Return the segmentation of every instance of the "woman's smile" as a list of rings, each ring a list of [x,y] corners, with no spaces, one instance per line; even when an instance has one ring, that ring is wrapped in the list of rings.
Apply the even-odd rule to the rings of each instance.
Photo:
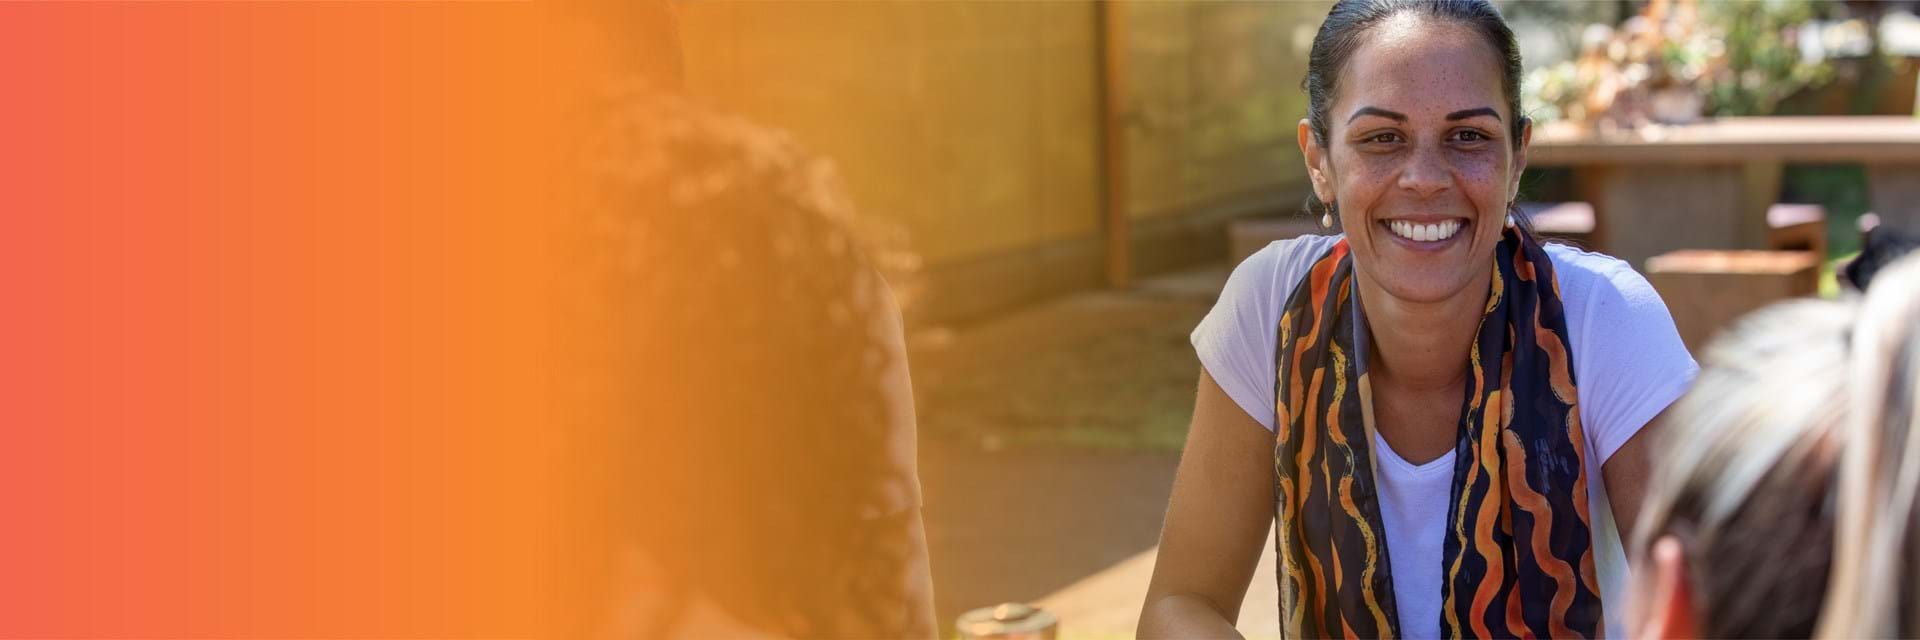
[[[1442,251],[1471,238],[1471,233],[1461,233],[1471,230],[1472,220],[1468,218],[1456,217],[1415,216],[1417,217],[1383,219],[1377,225],[1400,246],[1414,251],[1431,252]]]
[[[1324,137],[1316,137],[1312,121],[1302,121],[1299,138],[1320,201],[1333,202],[1347,230],[1366,297],[1422,303],[1449,301],[1475,308],[1490,283],[1493,248],[1500,242],[1503,222],[1524,165],[1525,126],[1512,126],[1519,116],[1509,111],[1501,74],[1466,71],[1500,69],[1500,59],[1470,28],[1454,22],[1431,22],[1413,12],[1382,19],[1347,62],[1348,73],[1367,81],[1344,84],[1331,105],[1330,125]]]

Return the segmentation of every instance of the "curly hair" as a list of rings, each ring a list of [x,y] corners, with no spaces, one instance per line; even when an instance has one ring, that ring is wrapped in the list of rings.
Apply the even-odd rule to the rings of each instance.
[[[613,92],[593,114],[594,128],[581,160],[593,183],[584,240],[610,340],[602,366],[613,384],[608,412],[617,422],[585,448],[600,449],[598,479],[613,538],[645,550],[680,591],[671,602],[702,595],[747,624],[793,637],[898,636],[906,619],[903,578],[909,541],[876,522],[899,510],[902,478],[888,448],[891,429],[882,372],[901,363],[880,332],[892,309],[882,274],[911,264],[893,253],[871,253],[830,163],[802,151],[790,136],[678,97],[631,87]],[[677,604],[653,613],[644,633],[663,636],[676,623]]]

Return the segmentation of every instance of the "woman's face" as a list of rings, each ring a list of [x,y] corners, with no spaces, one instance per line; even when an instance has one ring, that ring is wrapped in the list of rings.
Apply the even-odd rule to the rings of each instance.
[[[1391,296],[1410,302],[1438,302],[1487,285],[1495,248],[1525,160],[1509,134],[1512,119],[1502,85],[1502,61],[1482,36],[1460,23],[1401,12],[1367,31],[1336,80],[1336,93],[1328,111],[1328,134],[1324,148],[1314,144],[1305,120],[1300,125],[1301,142],[1317,197],[1336,204],[1361,276]]]

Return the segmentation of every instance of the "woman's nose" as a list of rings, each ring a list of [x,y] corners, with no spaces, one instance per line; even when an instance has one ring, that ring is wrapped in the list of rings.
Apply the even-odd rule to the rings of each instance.
[[[1441,149],[1428,145],[1423,145],[1412,150],[1407,163],[1400,175],[1399,186],[1421,197],[1429,197],[1447,189],[1451,182],[1451,170],[1447,163],[1447,159]]]

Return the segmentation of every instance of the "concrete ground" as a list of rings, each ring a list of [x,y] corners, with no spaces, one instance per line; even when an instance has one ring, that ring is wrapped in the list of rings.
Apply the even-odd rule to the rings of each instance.
[[[1131,562],[1154,549],[1178,457],[1177,453],[1016,449],[990,453],[923,450],[922,478],[938,615],[945,626],[965,610],[1008,602],[1037,603],[1063,590],[1076,593],[1074,614],[1113,619],[1139,612],[1148,573],[1107,579],[1094,588],[1075,588],[1091,578]],[[1137,581],[1138,593],[1127,591]],[[1089,630],[1076,623],[1070,628]]]
[[[1228,273],[1222,265],[1147,280],[1126,292],[1088,292],[1045,303],[968,327],[922,329],[909,338],[921,433],[921,473],[939,617],[948,636],[954,619],[965,610],[1011,601],[1037,604],[1061,617],[1063,638],[1132,637],[1152,567],[1155,547],[1191,409],[1198,366],[1185,337],[1208,310]],[[1243,631],[1254,637],[1276,635],[1276,596],[1270,551],[1250,589],[1241,617]]]
[[[1149,549],[1040,599],[1036,605],[1060,617],[1063,637],[1082,638],[1131,638],[1138,622],[1139,604],[1124,608],[1115,604],[1121,602],[1139,602],[1143,600],[1155,560],[1156,549]],[[1279,638],[1278,595],[1273,539],[1270,534],[1240,609],[1236,628],[1247,638]]]

